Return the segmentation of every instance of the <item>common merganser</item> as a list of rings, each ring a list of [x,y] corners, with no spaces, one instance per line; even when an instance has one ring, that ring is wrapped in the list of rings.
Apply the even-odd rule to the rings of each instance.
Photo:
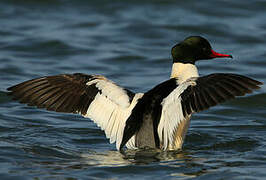
[[[215,52],[208,41],[202,37],[198,36],[191,36],[174,46],[171,51],[173,62],[171,77],[170,79],[161,83],[145,93],[135,93],[117,85],[112,81],[100,75],[88,75],[79,73],[71,74],[63,74],[38,78],[27,81],[11,87],[7,89],[14,99],[26,104],[40,108],[45,108],[51,111],[82,114],[85,117],[89,118],[105,131],[106,137],[110,139],[110,143],[116,142],[116,148],[121,151],[124,146],[131,149],[148,147],[151,148],[157,148],[163,150],[174,150],[181,149],[190,123],[191,114],[201,111],[230,99],[250,93],[255,89],[259,89],[263,83],[241,75],[222,73],[211,74],[206,76],[199,77],[198,71],[195,62],[199,60],[204,60],[216,58],[232,58],[232,56]]]

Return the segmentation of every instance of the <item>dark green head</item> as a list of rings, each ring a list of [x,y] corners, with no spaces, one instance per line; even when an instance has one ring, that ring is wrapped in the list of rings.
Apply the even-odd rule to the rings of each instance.
[[[198,36],[190,36],[183,41],[178,44],[177,44],[172,48],[171,53],[173,58],[173,62],[189,63],[194,64],[198,60],[203,60],[217,58],[228,57],[232,58],[232,56],[230,55],[222,54],[215,52],[212,48],[210,44],[205,38]]]

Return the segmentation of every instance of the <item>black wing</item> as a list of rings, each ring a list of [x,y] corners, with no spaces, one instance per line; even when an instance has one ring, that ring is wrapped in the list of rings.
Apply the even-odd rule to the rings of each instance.
[[[237,96],[242,96],[248,93],[250,93],[255,89],[260,89],[259,85],[264,84],[260,82],[242,75],[232,74],[216,73],[218,74],[213,74],[197,78],[195,81],[196,85],[192,85],[188,86],[181,95],[182,103],[182,108],[184,116],[192,113],[193,112],[197,112],[210,108],[208,107],[214,106],[227,100],[235,98]]]
[[[14,97],[12,98],[22,103],[25,103],[31,106],[36,106],[39,108],[45,108],[51,111],[71,113],[78,113],[93,120],[96,123],[105,131],[107,138],[110,138],[110,143],[117,142],[116,146],[118,148],[122,139],[123,128],[128,115],[131,110],[130,106],[135,94],[128,90],[121,88],[111,81],[100,75],[89,75],[78,73],[74,74],[66,74],[44,77],[30,80],[8,88],[9,94]]]
[[[103,87],[96,87],[100,81],[110,82],[115,85],[115,84],[108,80],[104,76],[96,75],[89,75],[78,73],[74,74],[64,74],[33,79],[8,88],[7,91],[12,91],[8,94],[12,96],[14,100],[17,100],[21,103],[25,103],[31,106],[36,106],[39,108],[45,108],[51,111],[73,113],[80,113],[84,116],[86,114],[89,106],[94,99],[97,94],[103,92]],[[124,90],[124,94],[122,94],[127,96],[128,106],[134,95],[135,94],[128,90]],[[123,91],[123,89],[118,86],[117,85],[117,89]]]

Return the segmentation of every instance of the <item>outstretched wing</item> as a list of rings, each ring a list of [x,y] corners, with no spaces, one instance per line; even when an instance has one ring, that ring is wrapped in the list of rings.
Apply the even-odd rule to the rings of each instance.
[[[207,109],[212,106],[214,106],[227,100],[235,98],[237,96],[242,96],[247,93],[251,93],[255,89],[259,89],[262,83],[260,82],[244,76],[235,74],[213,74],[201,77],[193,78],[189,79],[181,84],[168,95],[161,103],[162,107],[162,111],[160,120],[158,128],[158,133],[160,141],[163,142],[163,148],[166,149],[175,146],[176,139],[181,137],[175,137],[175,131],[180,125],[184,121],[189,120],[189,118],[192,113],[201,111]],[[187,130],[183,129],[185,131]]]
[[[110,138],[110,143],[114,143],[116,140],[116,146],[119,147],[123,135],[123,131],[125,124],[125,122],[136,103],[137,99],[141,97],[140,93],[136,97],[134,93],[118,86],[113,82],[100,75],[89,75],[78,73],[74,74],[64,74],[33,79],[11,87],[8,90],[15,100],[19,100],[20,103],[25,103],[31,106],[36,106],[39,108],[45,108],[51,111],[71,113],[77,113],[90,118],[105,131],[107,138]],[[134,146],[133,139],[130,145]]]

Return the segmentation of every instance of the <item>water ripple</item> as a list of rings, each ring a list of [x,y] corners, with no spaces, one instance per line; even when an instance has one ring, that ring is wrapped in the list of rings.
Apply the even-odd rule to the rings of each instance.
[[[265,68],[266,63],[265,48],[266,44],[265,33],[265,2],[259,0],[243,1],[223,1],[214,3],[210,1],[195,1],[153,0],[113,0],[92,1],[76,0],[26,0],[2,0],[0,4],[0,75],[0,176],[4,179],[129,179],[167,178],[172,179],[260,179],[265,175],[266,136],[265,85],[253,94],[233,100],[194,115],[192,119],[190,128],[182,151],[161,152],[153,150],[126,151],[124,155],[116,151],[115,144],[110,144],[101,130],[88,119],[75,115],[56,113],[25,106],[11,100],[6,93],[6,88],[22,81],[46,75],[80,72],[90,74],[103,74],[120,85],[136,92],[145,92],[159,83],[169,78],[172,63],[170,52],[172,46],[190,35],[201,35],[209,39],[214,49],[219,52],[232,53],[235,58],[231,61],[220,59],[197,63],[201,75],[217,72],[238,73],[266,82]]]

